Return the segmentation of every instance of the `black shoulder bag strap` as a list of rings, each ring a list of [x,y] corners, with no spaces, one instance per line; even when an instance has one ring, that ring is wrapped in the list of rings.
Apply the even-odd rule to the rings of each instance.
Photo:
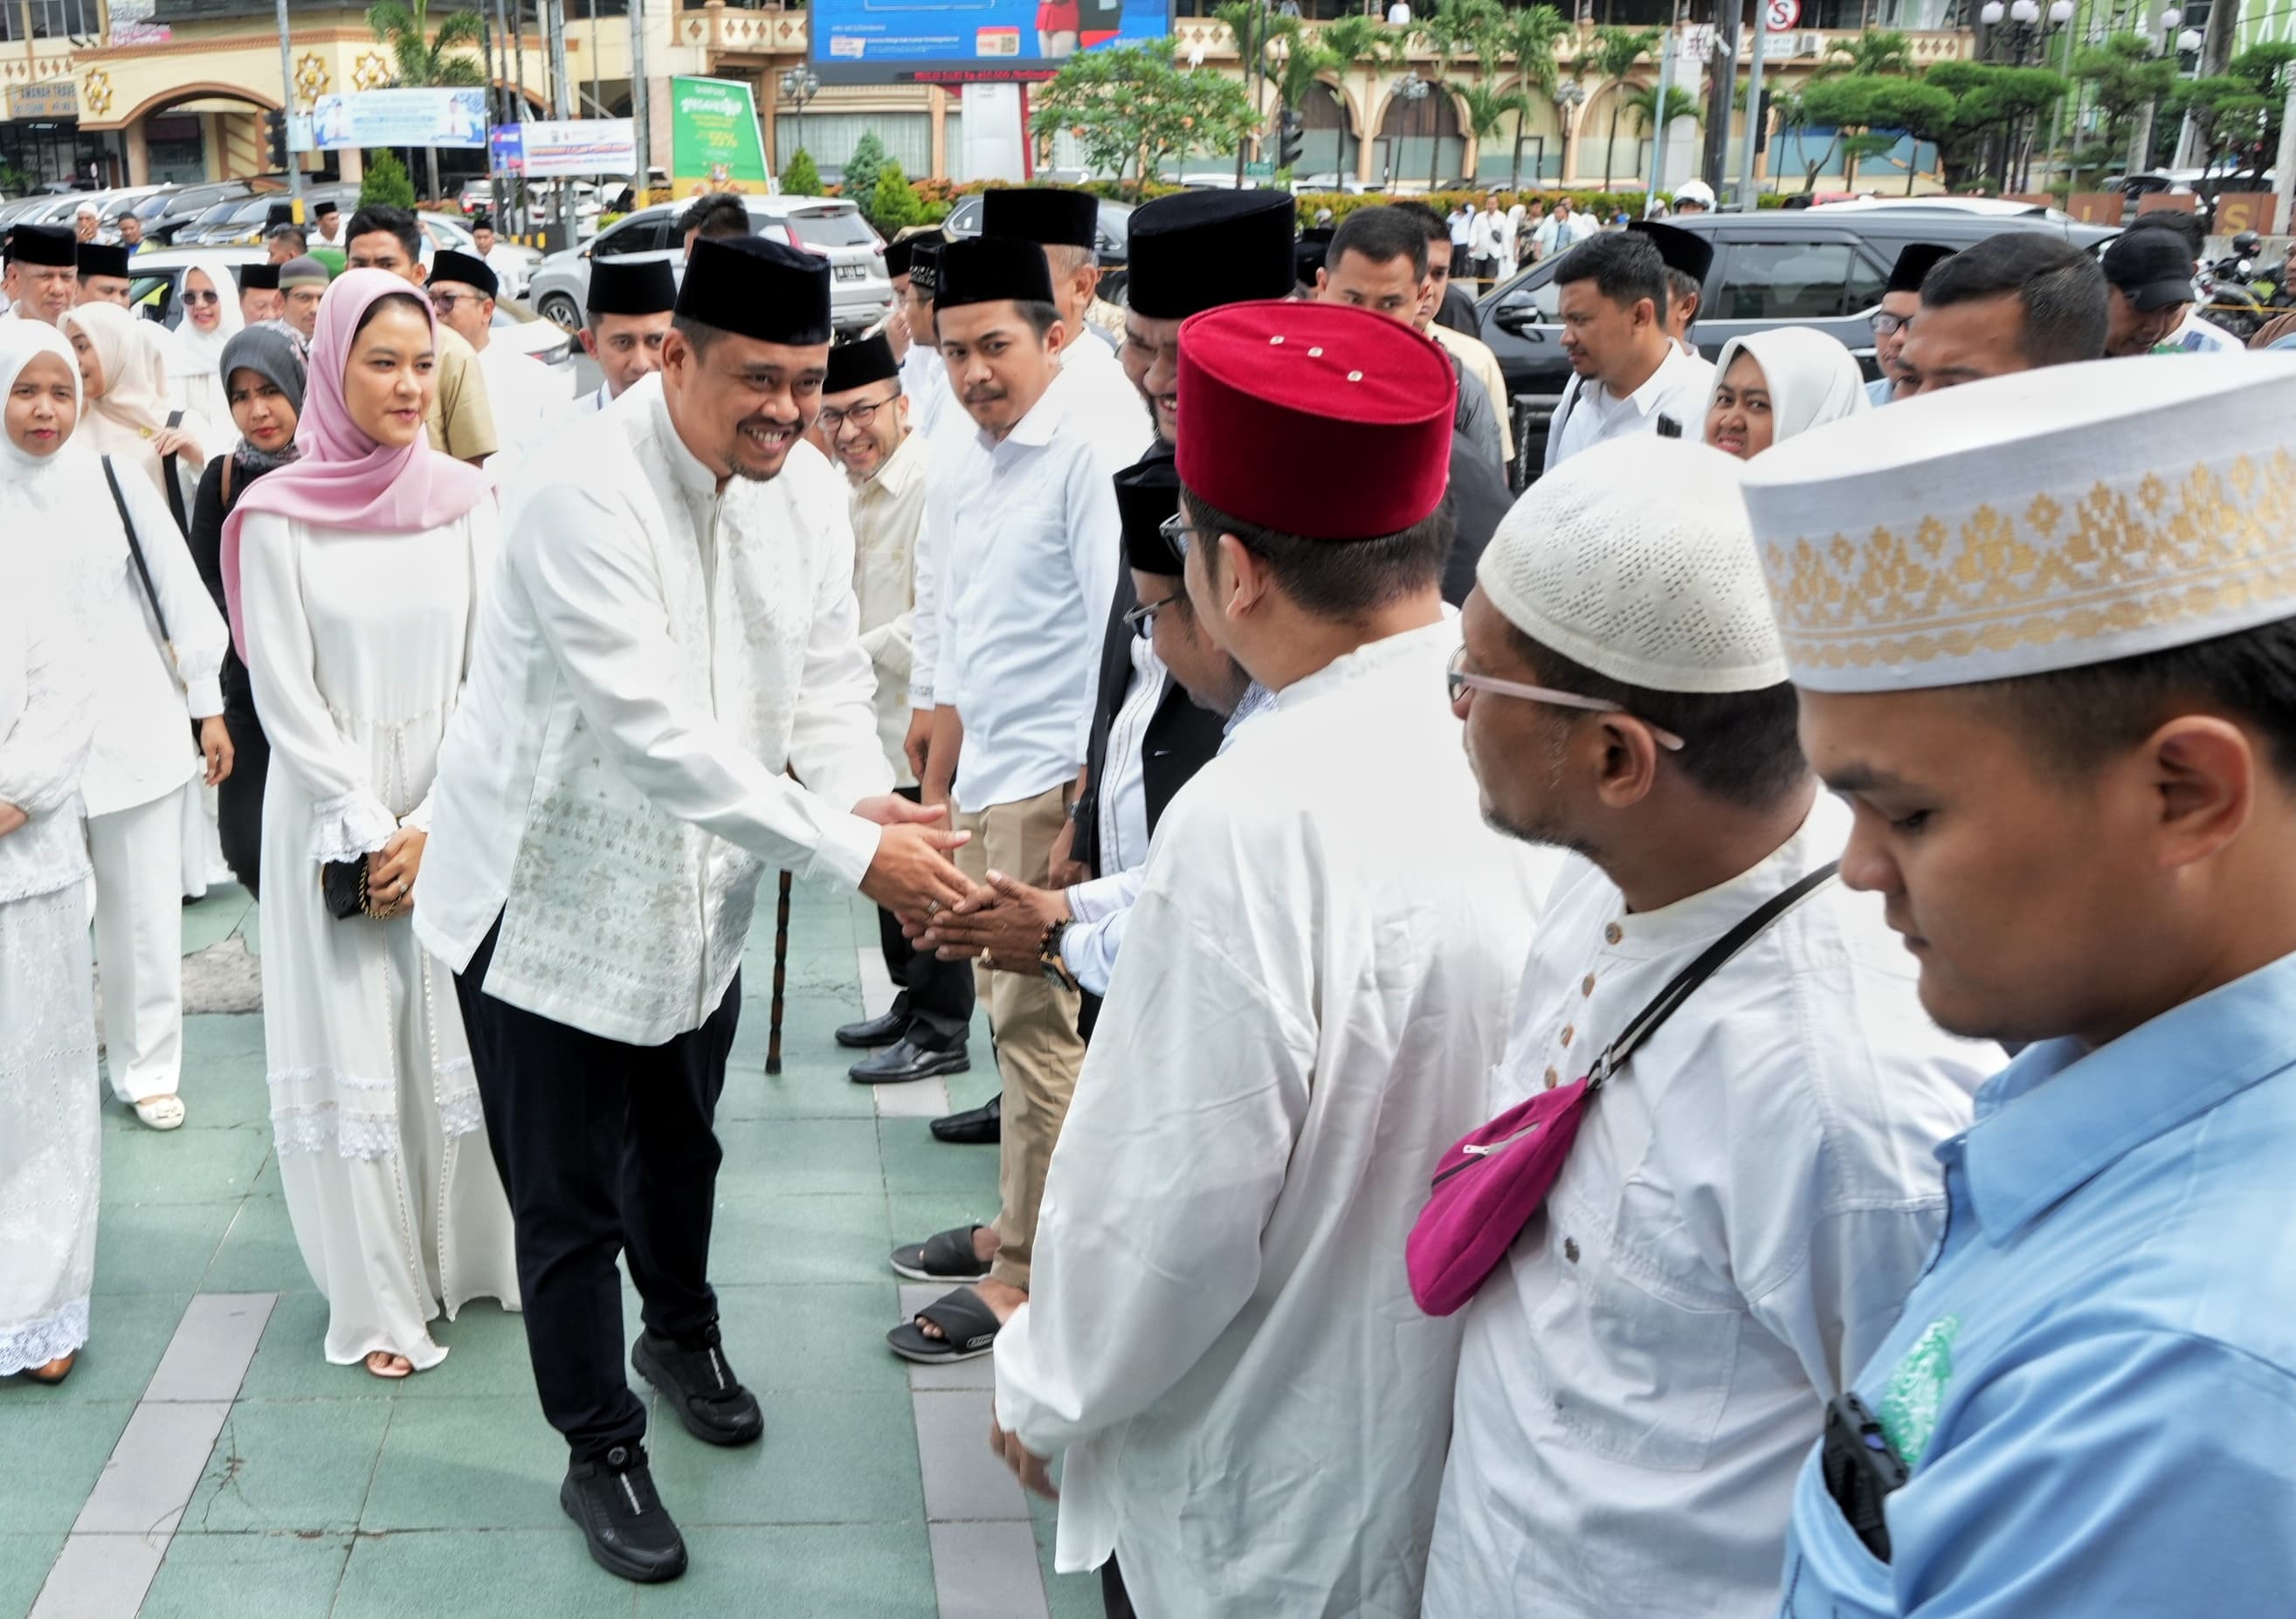
[[[179,455],[172,451],[161,459],[163,492],[179,533],[188,536],[190,526],[184,507],[178,470]],[[178,428],[185,413],[178,409],[168,415],[165,425],[171,430]]]
[[[116,475],[111,458],[108,454],[99,458],[147,602],[159,630],[171,675],[181,686],[178,661],[171,635],[140,540]]]
[[[1787,912],[1838,873],[1839,862],[1830,862],[1810,872],[1750,913],[1668,983],[1596,1059],[1589,1072],[1586,1093],[1591,1099],[1630,1057],[1635,1050],[1670,1016],[1693,992]]]

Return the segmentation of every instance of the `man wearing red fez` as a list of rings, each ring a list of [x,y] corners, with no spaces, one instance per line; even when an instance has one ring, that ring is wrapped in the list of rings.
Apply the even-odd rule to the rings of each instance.
[[[1551,862],[1487,830],[1447,708],[1444,672],[1459,638],[1439,594],[1452,523],[1445,490],[1456,380],[1447,357],[1407,325],[1336,305],[1256,302],[1211,310],[1185,323],[1178,359],[1180,506],[1169,527],[1194,617],[1275,700],[1170,805],[1052,1169],[1038,1223],[1032,1294],[997,1344],[996,1445],[1024,1482],[1043,1489],[1047,1458],[1064,1452],[1056,1567],[1103,1569],[1111,1613],[1239,1619],[1304,1613],[1415,1616],[1442,1466],[1457,1331],[1414,1311],[1402,1251],[1433,1163],[1484,1114],[1483,1078],[1505,1047],[1506,1006]]]

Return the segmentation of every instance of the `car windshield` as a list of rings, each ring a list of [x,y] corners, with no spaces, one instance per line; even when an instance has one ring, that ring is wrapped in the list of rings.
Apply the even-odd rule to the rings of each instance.
[[[131,210],[141,219],[148,221],[161,217],[176,199],[173,193],[162,192],[155,193],[139,200]]]
[[[802,242],[812,246],[825,248],[873,245],[877,239],[857,210],[838,209],[793,214],[786,221]]]
[[[197,225],[220,224],[234,217],[239,206],[236,200],[217,203],[201,213],[193,223]]]

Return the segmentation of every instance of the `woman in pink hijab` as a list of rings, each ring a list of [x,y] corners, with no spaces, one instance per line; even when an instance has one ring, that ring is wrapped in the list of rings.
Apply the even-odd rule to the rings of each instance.
[[[272,1118],[282,1180],[301,1254],[331,1312],[325,1357],[391,1378],[435,1365],[445,1353],[428,1325],[473,1296],[518,1303],[511,1218],[488,1149],[450,974],[419,948],[412,926],[439,748],[463,683],[497,530],[495,503],[485,475],[430,449],[423,425],[435,385],[437,333],[430,307],[419,291],[385,271],[352,270],[332,283],[319,311],[295,459],[249,487],[225,525],[221,562],[232,625],[274,752],[263,818],[266,1036]],[[322,884],[355,895],[364,876],[361,906],[338,917]]]

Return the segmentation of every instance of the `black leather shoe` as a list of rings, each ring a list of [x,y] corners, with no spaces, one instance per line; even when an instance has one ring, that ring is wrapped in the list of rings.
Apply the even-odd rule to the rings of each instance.
[[[723,1357],[717,1324],[713,1321],[693,1348],[645,1330],[634,1345],[631,1360],[636,1370],[660,1391],[690,1433],[705,1443],[724,1446],[742,1445],[761,1438],[764,1429],[762,1413],[754,1396],[741,1384]]]
[[[900,1040],[906,1030],[910,1019],[906,1009],[897,1003],[894,1008],[875,1018],[840,1026],[834,1032],[834,1039],[839,1045],[849,1048],[867,1049],[890,1045]]]
[[[635,1582],[652,1583],[675,1580],[687,1569],[687,1553],[679,1532],[657,1496],[643,1445],[615,1446],[596,1460],[573,1463],[561,1489],[561,1506],[584,1533],[591,1558],[609,1572]]]
[[[925,1049],[906,1037],[849,1068],[849,1078],[856,1083],[869,1084],[906,1083],[938,1075],[970,1071],[969,1055],[964,1043],[941,1051]]]
[[[955,1113],[932,1121],[929,1128],[936,1140],[953,1144],[998,1144],[1001,1141],[1001,1093],[980,1107]]]

